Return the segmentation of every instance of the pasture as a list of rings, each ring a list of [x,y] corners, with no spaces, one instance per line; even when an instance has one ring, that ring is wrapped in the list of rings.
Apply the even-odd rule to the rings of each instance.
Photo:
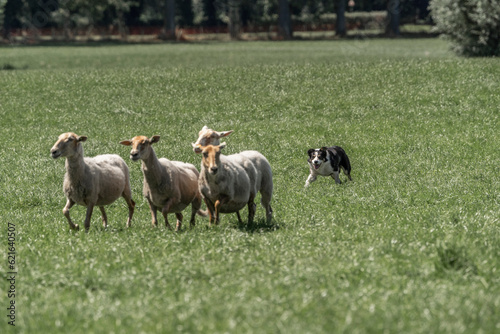
[[[491,333],[500,331],[500,59],[461,59],[449,53],[441,40],[370,40],[37,47],[0,47],[0,67],[16,69],[0,71],[0,113],[3,127],[0,136],[0,209],[2,220],[2,273],[7,273],[7,224],[16,224],[15,298],[8,298],[9,282],[1,277],[2,333],[454,333]],[[193,152],[191,146],[203,124],[217,130],[235,130],[227,139],[226,155],[248,149],[258,150],[268,158],[274,173],[273,221],[266,224],[264,209],[258,204],[254,226],[239,225],[235,214],[222,215],[221,224],[208,229],[208,218],[197,217],[197,226],[188,229],[189,207],[180,233],[168,231],[160,218],[159,227],[153,230],[148,206],[143,196],[140,163],[129,160],[129,149],[118,143],[135,135],[162,136],[155,148],[158,157],[191,162],[199,169],[201,157]],[[130,230],[125,227],[128,210],[123,198],[107,207],[109,228],[102,228],[99,211],[95,209],[89,233],[70,231],[62,210],[66,202],[62,189],[64,160],[53,160],[48,153],[60,133],[71,131],[89,138],[83,145],[85,157],[114,152],[124,158],[130,168],[133,197],[137,204]],[[328,145],[342,145],[351,160],[353,181],[335,185],[333,178],[319,178],[305,191],[307,149]],[[15,300],[16,316],[15,329],[6,323],[10,300]],[[75,223],[83,224],[85,208],[76,205],[70,212]]]

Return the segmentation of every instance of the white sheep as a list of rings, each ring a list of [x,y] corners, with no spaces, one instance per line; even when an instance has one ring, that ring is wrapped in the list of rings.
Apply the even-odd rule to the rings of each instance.
[[[198,154],[202,152],[202,148],[208,145],[220,145],[220,138],[225,137],[231,134],[235,130],[223,131],[217,131],[210,129],[205,125],[199,132],[198,138],[196,142],[192,144],[194,152]],[[238,210],[236,213],[240,222],[241,222],[241,218]]]
[[[261,203],[266,212],[266,218],[268,222],[272,219],[272,209],[270,204],[273,188],[272,173],[270,165],[266,158],[260,153],[256,151],[245,151],[228,156],[222,155],[221,150],[227,145],[223,143],[219,145],[210,145],[203,147],[193,144],[194,148],[201,149],[202,157],[201,170],[198,185],[207,206],[210,218],[210,223],[218,224],[220,220],[220,213],[229,213],[236,212],[240,223],[241,219],[239,212],[244,206],[248,204],[248,223],[252,224],[256,210],[256,206],[254,202],[257,192],[261,192]]]
[[[201,153],[201,147],[209,145],[220,145],[220,138],[225,137],[231,134],[235,130],[224,131],[220,131],[220,132],[210,129],[205,125],[199,132],[199,136],[196,142],[192,143],[194,152],[197,153]]]
[[[126,227],[130,227],[132,218],[134,212],[135,202],[132,200],[129,173],[129,169],[123,159],[117,155],[108,154],[106,155],[99,155],[93,158],[83,157],[83,148],[81,143],[87,140],[87,136],[79,136],[70,132],[61,134],[56,142],[50,151],[53,158],[66,157],[66,173],[64,179],[63,189],[68,201],[63,209],[63,214],[67,219],[71,229],[79,230],[79,225],[72,222],[69,211],[75,203],[87,207],[86,216],[84,224],[86,230],[88,231],[94,206],[98,206],[102,214],[103,227],[107,227],[107,217],[105,212],[104,205],[108,205],[112,203],[121,196],[124,197],[129,209],[129,214]]]
[[[143,195],[147,198],[152,216],[152,225],[157,227],[157,210],[160,210],[164,217],[166,227],[171,229],[167,216],[168,213],[175,213],[177,220],[176,230],[180,230],[183,218],[182,212],[190,203],[192,208],[190,223],[191,227],[195,225],[195,215],[207,216],[206,212],[200,210],[202,200],[198,187],[198,179],[199,173],[193,164],[176,161],[171,161],[165,158],[158,159],[154,150],[151,145],[159,141],[160,136],[153,136],[149,138],[145,136],[137,136],[129,140],[120,141],[120,145],[131,146],[130,158],[134,161],[142,160],[142,171],[144,176]]]

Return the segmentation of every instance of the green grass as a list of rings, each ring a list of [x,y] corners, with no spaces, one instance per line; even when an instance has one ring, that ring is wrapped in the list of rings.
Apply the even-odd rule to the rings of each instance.
[[[355,41],[225,43],[76,47],[2,47],[0,65],[16,69],[0,71],[0,111],[2,122],[0,161],[0,211],[3,223],[2,240],[7,240],[7,223],[15,223],[17,234],[16,329],[10,328],[4,315],[0,325],[1,333],[176,333],[494,333],[500,329],[500,232],[499,228],[500,152],[499,146],[500,64],[498,59],[459,59],[447,52],[447,45],[438,40],[363,40]],[[273,223],[265,224],[263,207],[258,206],[255,226],[238,225],[235,214],[222,216],[220,226],[208,228],[208,219],[197,218],[197,227],[173,234],[163,226],[152,230],[149,211],[142,194],[140,164],[128,160],[129,149],[117,143],[136,135],[162,135],[156,149],[158,156],[200,164],[190,145],[203,125],[234,132],[227,140],[227,153],[256,148],[269,159],[274,172]],[[108,208],[109,228],[102,230],[98,209],[94,213],[89,234],[70,231],[61,210],[66,202],[62,191],[64,161],[51,159],[48,152],[60,133],[70,131],[89,136],[84,145],[85,156],[116,152],[126,160],[131,170],[133,195],[137,205],[132,228],[126,229],[127,208],[122,198]],[[303,187],[308,174],[306,150],[325,145],[342,145],[351,159],[353,181],[335,185],[333,179],[320,178],[306,191]],[[75,206],[71,211],[74,222],[83,223],[85,208]],[[6,279],[0,285],[4,314],[8,304]],[[1,273],[7,273],[7,241],[3,242]]]

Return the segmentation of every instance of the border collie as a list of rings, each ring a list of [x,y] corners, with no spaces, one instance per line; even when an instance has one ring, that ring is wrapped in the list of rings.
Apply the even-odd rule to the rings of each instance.
[[[351,182],[352,180],[350,175],[351,169],[350,162],[348,156],[342,148],[338,146],[334,146],[330,147],[322,147],[318,149],[308,149],[308,163],[310,170],[310,174],[304,186],[307,187],[316,180],[318,175],[325,176],[332,176],[337,184],[341,183],[339,176],[340,167]]]

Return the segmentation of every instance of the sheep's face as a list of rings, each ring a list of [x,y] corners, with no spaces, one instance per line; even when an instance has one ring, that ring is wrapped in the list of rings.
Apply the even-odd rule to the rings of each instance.
[[[156,136],[149,138],[145,136],[136,136],[130,140],[126,140],[119,143],[126,146],[132,146],[131,150],[130,155],[131,160],[135,161],[140,160],[145,160],[149,157],[151,150],[151,144],[158,142],[160,137]]]
[[[208,145],[219,145],[220,141],[218,140],[222,137],[227,136],[233,132],[233,130],[227,131],[222,131],[220,132],[210,129],[205,125],[199,133],[199,136],[196,142],[191,145],[193,145],[193,149],[195,153],[201,153],[202,151],[201,147],[204,147]]]
[[[212,175],[216,175],[219,170],[221,164],[220,157],[221,153],[221,149],[225,147],[225,143],[216,146],[210,145],[203,147],[202,151],[202,162],[204,169],[208,171],[208,173]]]
[[[74,133],[68,132],[69,133],[64,133],[59,136],[56,142],[50,150],[52,158],[56,159],[60,157],[70,157],[78,153],[82,150],[80,143],[87,140],[87,136],[79,136]]]

